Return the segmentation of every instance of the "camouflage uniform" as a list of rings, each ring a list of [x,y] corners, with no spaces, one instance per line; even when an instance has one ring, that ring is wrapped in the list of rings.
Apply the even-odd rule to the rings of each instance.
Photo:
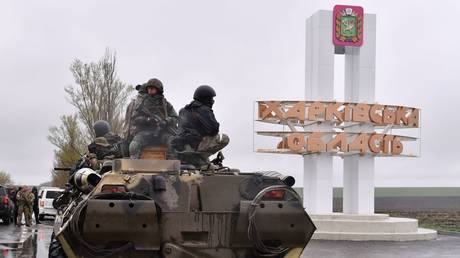
[[[98,160],[102,160],[106,158],[112,159],[115,158],[119,158],[123,157],[120,145],[122,141],[121,137],[110,132],[103,136],[95,138],[93,142],[88,145],[88,149],[89,153],[95,154]]]
[[[148,95],[146,91],[145,84],[143,85],[138,85],[134,88],[138,91],[138,96],[137,94],[136,98],[132,99],[127,108],[125,115],[125,120],[123,126],[123,137],[128,144],[130,143],[134,135],[132,134],[136,131],[135,124],[134,126],[131,119],[132,117],[134,112],[134,108],[135,104],[144,101],[144,100]]]
[[[173,135],[172,131],[176,130],[178,117],[176,112],[173,107],[164,97],[162,93],[163,89],[162,84],[158,94],[151,96],[147,94],[140,93],[134,102],[128,109],[129,115],[127,119],[129,122],[128,134],[132,136],[132,139],[129,145],[130,158],[136,159],[140,157],[140,154],[143,147],[151,145],[166,146],[169,150],[170,141]],[[146,88],[153,86],[148,84],[151,80],[146,84],[142,86]],[[170,156],[172,155],[170,151]]]
[[[73,185],[73,178],[76,172],[81,168],[88,167],[96,171],[100,171],[103,167],[104,161],[111,160],[115,158],[121,158],[124,156],[123,147],[123,139],[119,136],[110,132],[110,126],[105,120],[100,120],[94,123],[93,127],[96,137],[87,147],[88,151],[85,155],[81,157],[69,171],[69,183]]]
[[[178,152],[179,158],[184,161],[199,167],[209,164],[209,157],[224,148],[229,142],[229,138],[226,134],[219,135],[219,124],[214,115],[212,108],[196,100],[194,100],[179,111],[180,121],[180,129],[179,136],[174,139],[174,145]]]
[[[22,190],[18,192],[16,198],[18,205],[18,214],[17,221],[18,225],[19,225],[22,219],[22,215],[24,212],[24,216],[26,221],[26,226],[31,226],[32,222],[32,214],[34,201],[35,197],[33,193],[28,189],[27,188],[23,188]]]

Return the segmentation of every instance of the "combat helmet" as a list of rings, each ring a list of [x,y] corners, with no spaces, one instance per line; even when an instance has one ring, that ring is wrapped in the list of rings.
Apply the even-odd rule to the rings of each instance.
[[[96,137],[101,137],[105,135],[110,132],[111,128],[108,122],[104,120],[97,120],[93,125],[93,127],[95,134]]]
[[[193,98],[198,101],[199,101],[204,104],[211,106],[214,102],[213,99],[216,95],[216,94],[215,90],[211,87],[207,85],[201,85],[195,90]]]
[[[163,94],[164,90],[162,82],[158,79],[155,78],[151,79],[146,83],[142,85],[141,89],[144,88],[145,88],[145,90],[149,87],[153,87],[157,89],[160,94]]]

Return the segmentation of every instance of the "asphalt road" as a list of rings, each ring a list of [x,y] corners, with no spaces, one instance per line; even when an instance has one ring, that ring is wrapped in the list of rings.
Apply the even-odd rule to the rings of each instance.
[[[48,249],[52,232],[52,228],[53,220],[45,220],[41,224],[30,227],[17,227],[13,225],[5,226],[0,224],[0,257],[11,258],[15,257],[28,258],[48,258]]]
[[[448,236],[440,235],[437,240],[429,241],[401,242],[361,242],[339,241],[324,241],[314,240],[309,243],[306,248],[302,258],[391,258],[396,257],[413,258],[456,258],[460,257],[460,237]],[[47,220],[42,224],[33,226],[29,228],[25,227],[6,226],[0,225],[0,257],[10,258],[15,257],[28,257],[44,258],[48,257],[48,250],[52,229],[53,220]]]
[[[340,241],[311,241],[304,252],[301,258],[377,258],[460,258],[460,237],[439,235],[437,240],[405,242],[362,242]]]

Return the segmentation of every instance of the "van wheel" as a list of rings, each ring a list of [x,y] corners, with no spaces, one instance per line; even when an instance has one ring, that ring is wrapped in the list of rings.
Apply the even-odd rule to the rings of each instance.
[[[48,257],[51,258],[67,258],[67,256],[64,251],[59,241],[54,237],[54,233],[52,233],[50,246],[49,247],[49,252]]]

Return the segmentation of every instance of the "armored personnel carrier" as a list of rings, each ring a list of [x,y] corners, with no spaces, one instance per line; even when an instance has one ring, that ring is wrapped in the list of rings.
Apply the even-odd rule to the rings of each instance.
[[[263,172],[245,173],[225,168],[206,170],[199,170],[182,165],[179,160],[145,159],[136,160],[124,159],[113,160],[112,169],[101,176],[89,168],[82,168],[72,177],[78,189],[71,200],[56,218],[49,256],[54,258],[59,257],[153,257],[178,258],[218,257],[222,258],[277,257],[300,257],[301,252],[309,241],[316,228],[305,211],[298,195],[291,187],[294,183],[294,178],[273,172]]]

